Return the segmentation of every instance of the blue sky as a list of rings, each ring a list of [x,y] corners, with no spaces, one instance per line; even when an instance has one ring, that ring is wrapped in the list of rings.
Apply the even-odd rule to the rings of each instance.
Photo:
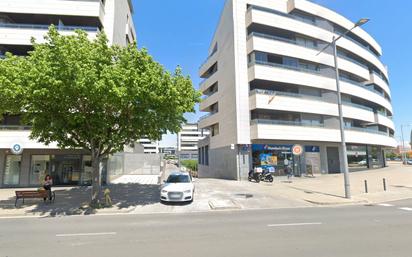
[[[179,0],[175,1],[165,0],[133,0],[134,8],[134,20],[137,33],[138,47],[147,47],[151,55],[168,69],[172,70],[178,65],[182,66],[185,73],[191,76],[196,89],[200,81],[197,75],[198,67],[205,60],[210,42],[218,22],[225,0]],[[341,14],[351,20],[356,21],[363,16],[372,19],[369,23],[364,25],[364,29],[376,39],[383,49],[382,61],[389,67],[389,71],[397,139],[400,135],[400,124],[412,124],[412,110],[411,106],[412,96],[409,76],[412,71],[412,66],[408,60],[412,60],[412,18],[410,14],[412,7],[412,1],[402,0],[314,0],[316,2]],[[169,135],[164,138],[162,145],[176,145],[176,136]],[[189,114],[185,117],[190,121],[196,121],[200,114]],[[412,127],[404,129],[405,138],[409,138],[409,132]]]

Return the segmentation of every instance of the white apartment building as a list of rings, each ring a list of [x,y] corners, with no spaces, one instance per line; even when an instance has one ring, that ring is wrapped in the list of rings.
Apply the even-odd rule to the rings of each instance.
[[[198,142],[206,137],[209,133],[208,131],[203,129],[199,129],[198,124],[196,123],[188,123],[183,125],[181,131],[177,135],[177,151],[179,160],[195,159],[196,161],[198,158]]]
[[[339,148],[340,136],[337,99],[337,92],[334,68],[333,49],[330,47],[318,55],[322,48],[345,31],[354,27],[354,23],[337,13],[312,2],[303,0],[227,0],[209,50],[209,58],[200,66],[199,75],[204,79],[200,86],[205,98],[200,105],[200,110],[210,113],[199,120],[199,128],[210,128],[210,136],[199,143],[200,159],[199,176],[233,179],[246,179],[249,170],[258,167],[274,167],[278,174],[283,174],[285,165],[292,167],[295,174],[312,173],[338,173],[343,170]],[[337,42],[338,62],[343,103],[343,110],[349,167],[351,171],[385,166],[384,149],[395,147],[393,113],[387,68],[381,61],[382,49],[375,39],[362,29],[358,27]],[[303,152],[300,156],[292,155],[292,148],[296,145],[302,146]]]
[[[54,24],[61,34],[70,34],[76,29],[82,29],[88,32],[90,38],[94,38],[99,31],[104,30],[110,43],[124,46],[128,43],[136,40],[136,35],[132,17],[133,9],[131,0],[0,0],[0,56],[6,52],[10,52],[16,55],[26,55],[28,51],[32,49],[31,38],[35,38],[37,42],[43,42],[43,36],[47,33],[49,25]],[[6,116],[0,123],[0,187],[37,186],[46,174],[51,174],[56,185],[82,185],[91,183],[91,157],[86,153],[79,150],[60,150],[55,143],[47,146],[29,139],[30,127],[20,127],[19,116]]]
[[[143,152],[146,154],[158,154],[159,152],[159,142],[157,141],[153,141],[147,138],[143,138],[139,140],[138,139],[137,143],[143,146],[144,150]]]

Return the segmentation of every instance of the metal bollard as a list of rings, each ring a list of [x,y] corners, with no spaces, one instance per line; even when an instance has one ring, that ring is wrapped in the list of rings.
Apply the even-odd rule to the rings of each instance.
[[[365,192],[366,193],[368,193],[368,189],[367,180],[364,180]]]
[[[387,191],[386,183],[386,179],[384,177],[383,180],[383,185],[384,191]]]

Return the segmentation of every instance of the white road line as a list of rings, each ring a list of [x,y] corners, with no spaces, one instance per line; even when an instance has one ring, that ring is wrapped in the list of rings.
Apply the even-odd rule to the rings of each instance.
[[[378,204],[378,206],[388,207],[392,207],[395,205],[390,204],[386,204],[384,203],[382,204]]]
[[[312,223],[295,223],[279,224],[269,224],[266,226],[270,227],[274,227],[291,226],[299,226],[316,225],[322,225],[322,223],[320,222],[314,222]]]
[[[111,235],[115,235],[118,233],[114,232],[103,232],[99,233],[85,233],[69,234],[56,234],[56,237],[68,237],[85,236],[98,236]]]
[[[407,207],[403,207],[398,209],[401,209],[399,210],[412,211],[412,208]]]

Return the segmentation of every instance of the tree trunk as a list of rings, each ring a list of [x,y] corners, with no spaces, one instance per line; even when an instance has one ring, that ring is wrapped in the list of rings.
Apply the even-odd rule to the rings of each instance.
[[[100,166],[101,161],[101,157],[99,154],[92,150],[92,156],[91,156],[93,175],[92,185],[91,206],[96,208],[100,206],[101,186],[101,164]]]

